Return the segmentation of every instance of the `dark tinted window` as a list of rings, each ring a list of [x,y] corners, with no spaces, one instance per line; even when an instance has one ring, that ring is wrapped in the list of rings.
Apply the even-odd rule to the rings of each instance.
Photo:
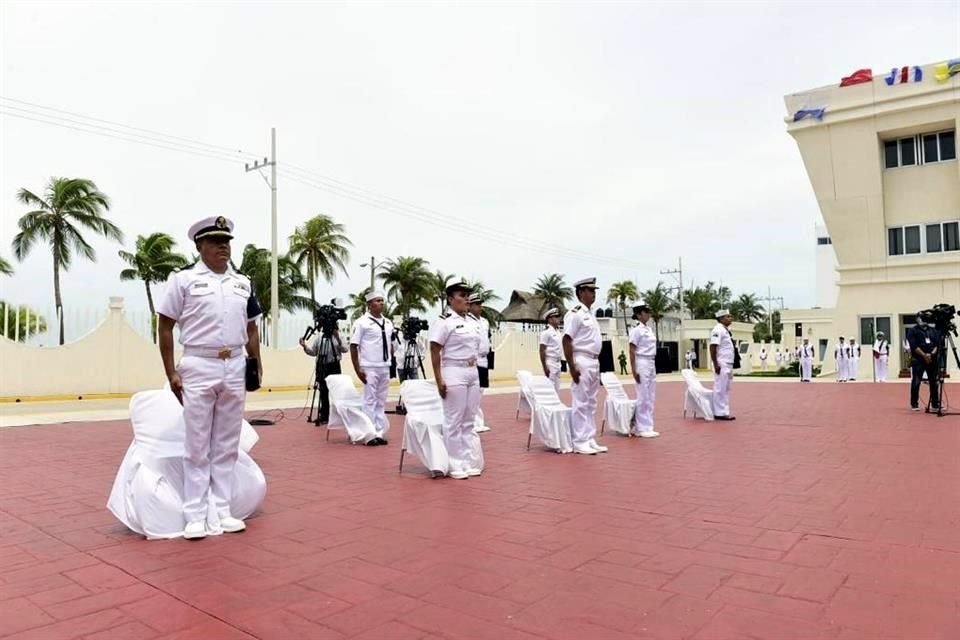
[[[915,142],[913,138],[904,138],[899,141],[900,146],[901,166],[908,166],[916,164],[915,147]]]
[[[899,165],[898,144],[896,140],[884,142],[884,156],[885,168],[894,168]]]
[[[948,132],[943,132],[939,134],[940,160],[951,160],[956,159],[956,150],[955,131]]]
[[[937,252],[942,251],[941,240],[941,228],[939,224],[926,225],[926,249],[928,253]]]
[[[904,253],[903,248],[903,232],[902,228],[892,228],[888,230],[888,251],[889,255],[901,255]]]
[[[960,250],[960,223],[956,222],[952,222],[943,224],[943,242],[945,251],[956,251]]]
[[[925,163],[935,162],[939,161],[937,134],[927,134],[922,137],[923,159]]]
[[[921,244],[920,227],[917,226],[904,227],[904,246],[906,254],[917,254],[921,252]]]

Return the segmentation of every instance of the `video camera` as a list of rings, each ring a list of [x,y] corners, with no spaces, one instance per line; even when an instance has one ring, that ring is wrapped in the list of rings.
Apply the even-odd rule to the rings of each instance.
[[[401,325],[401,329],[405,340],[412,342],[416,340],[417,336],[421,331],[425,331],[429,329],[428,321],[412,316],[404,319]]]
[[[935,327],[942,334],[951,333],[957,337],[957,328],[954,319],[956,315],[956,307],[952,305],[942,303],[935,305],[929,309],[920,311],[918,315],[924,322]]]
[[[326,304],[318,307],[314,310],[313,317],[313,326],[308,326],[303,338],[308,340],[315,332],[320,331],[323,336],[329,337],[338,329],[338,321],[347,320],[346,310],[335,304]],[[337,302],[336,298],[333,302]]]

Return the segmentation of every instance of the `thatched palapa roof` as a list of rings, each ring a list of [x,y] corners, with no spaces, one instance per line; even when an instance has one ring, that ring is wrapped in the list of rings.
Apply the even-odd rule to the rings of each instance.
[[[513,290],[511,294],[509,304],[501,313],[503,322],[530,323],[544,323],[542,315],[547,309],[543,297],[526,291]]]

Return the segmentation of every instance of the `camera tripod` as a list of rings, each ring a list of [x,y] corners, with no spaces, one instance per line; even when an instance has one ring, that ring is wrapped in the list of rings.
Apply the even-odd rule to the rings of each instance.
[[[424,380],[426,377],[423,362],[423,356],[415,337],[406,341],[406,347],[402,365],[398,370],[398,378],[402,381],[408,379],[416,379],[416,375],[418,371]],[[398,415],[406,415],[406,409],[403,403],[402,395],[398,398],[398,402],[394,413]]]
[[[331,333],[323,332],[319,341],[315,358],[315,370],[313,388],[307,420],[317,426],[321,426],[321,408],[323,404],[323,395],[327,394],[327,405],[329,408],[329,401],[328,390],[326,386],[326,378],[330,371],[329,363],[324,362],[324,357],[335,354]],[[308,339],[316,331],[310,327],[305,334],[303,339]],[[325,419],[330,419],[328,414]],[[316,415],[313,414],[316,407]]]
[[[960,369],[960,356],[950,331],[942,331],[937,356],[937,377],[938,381],[937,390],[937,399],[931,394],[926,410],[927,413],[934,413],[939,417],[943,417],[949,415],[960,415],[960,413],[956,412],[946,411],[945,406],[946,395],[945,388],[945,374],[948,362],[947,351],[946,346],[949,345],[958,369]],[[937,409],[931,409],[936,405]]]

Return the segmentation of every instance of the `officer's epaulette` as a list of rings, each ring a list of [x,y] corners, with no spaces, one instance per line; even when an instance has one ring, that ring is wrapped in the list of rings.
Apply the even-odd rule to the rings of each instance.
[[[448,312],[444,312],[439,315],[440,319],[446,319],[450,317],[450,313]]]
[[[581,310],[582,306],[581,305],[576,305],[572,310],[572,311],[576,312]]]
[[[199,263],[199,259],[190,264],[180,268],[176,269],[175,272],[178,272],[192,269],[194,267]]]

